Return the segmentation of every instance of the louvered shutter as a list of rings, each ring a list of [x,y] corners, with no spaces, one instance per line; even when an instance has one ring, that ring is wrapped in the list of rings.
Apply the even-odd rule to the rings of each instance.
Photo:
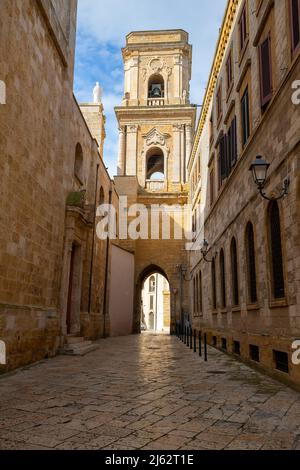
[[[237,121],[236,116],[235,116],[232,123],[232,165],[233,167],[236,163],[237,159]]]
[[[260,74],[261,96],[261,102],[262,106],[266,105],[270,101],[272,97],[272,78],[271,55],[271,36],[269,35],[262,43],[259,47],[260,63]]]

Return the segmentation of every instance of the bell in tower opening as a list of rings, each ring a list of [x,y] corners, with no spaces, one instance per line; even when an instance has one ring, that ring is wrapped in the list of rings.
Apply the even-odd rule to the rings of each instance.
[[[149,92],[148,97],[151,98],[164,98],[164,81],[163,77],[159,75],[155,75],[150,78],[149,83]]]

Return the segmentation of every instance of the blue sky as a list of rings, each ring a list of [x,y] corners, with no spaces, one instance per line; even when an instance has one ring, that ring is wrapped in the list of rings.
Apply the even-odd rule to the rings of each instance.
[[[78,22],[74,89],[78,102],[92,102],[92,91],[96,81],[99,81],[103,89],[103,101],[105,114],[107,118],[106,130],[107,134],[104,152],[104,159],[112,177],[116,172],[116,168],[118,144],[118,135],[117,124],[114,113],[114,107],[121,104],[123,92],[123,66],[121,50],[125,43],[125,37],[129,32],[137,30],[166,29],[182,28],[190,33],[190,42],[193,46],[193,66],[191,88],[191,102],[198,104],[202,102],[216,45],[219,29],[221,25],[227,0],[189,0],[185,2],[181,0],[154,0],[150,1],[142,0],[78,0]]]

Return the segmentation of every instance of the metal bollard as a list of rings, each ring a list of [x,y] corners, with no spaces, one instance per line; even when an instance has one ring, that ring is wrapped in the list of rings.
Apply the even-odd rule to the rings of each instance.
[[[186,326],[184,326],[184,343],[185,345],[187,341],[186,330]]]
[[[196,336],[196,330],[194,330],[194,353],[198,352],[197,351]]]
[[[186,344],[188,348],[189,346],[189,327],[187,327],[187,332],[186,330],[187,336],[187,341]]]
[[[199,356],[202,357],[202,333],[203,332],[199,331]]]
[[[193,331],[191,326],[190,328],[190,348],[192,351],[193,347]]]
[[[204,359],[206,363],[208,361],[207,352],[207,335],[205,332],[204,337]]]

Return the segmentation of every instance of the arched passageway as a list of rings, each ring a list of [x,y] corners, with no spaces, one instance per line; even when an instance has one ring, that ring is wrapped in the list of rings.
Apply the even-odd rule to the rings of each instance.
[[[167,274],[158,266],[154,265],[150,265],[140,273],[137,280],[136,287],[136,300],[135,323],[137,326],[137,332],[147,331],[158,332],[170,332],[171,325],[173,292]]]

